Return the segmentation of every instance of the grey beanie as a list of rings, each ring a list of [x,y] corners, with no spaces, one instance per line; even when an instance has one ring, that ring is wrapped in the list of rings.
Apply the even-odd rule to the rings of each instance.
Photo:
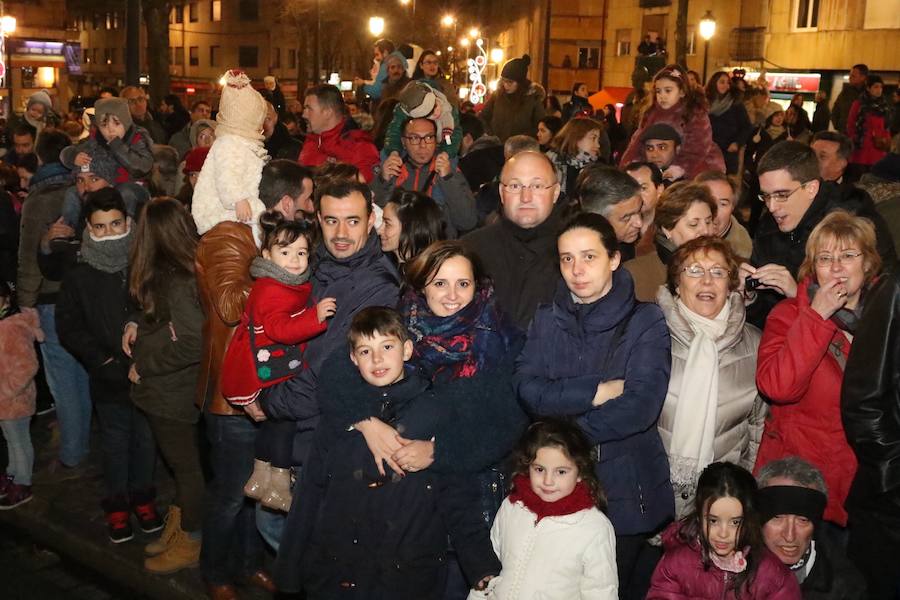
[[[60,153],[60,160],[63,165],[72,170],[75,175],[81,172],[89,172],[107,181],[110,185],[114,185],[118,176],[119,164],[108,149],[101,147],[94,139],[90,139],[77,145],[67,147]],[[89,166],[81,167],[74,164],[74,160],[79,152],[85,152],[92,158]]]
[[[46,112],[52,111],[52,100],[48,92],[44,90],[40,90],[30,95],[27,101],[26,108],[36,103],[39,103],[45,106]]]
[[[112,97],[99,100],[95,103],[95,123],[99,126],[107,115],[111,115],[117,117],[124,127],[126,131],[133,125],[133,120],[128,106],[128,102],[125,98]]]

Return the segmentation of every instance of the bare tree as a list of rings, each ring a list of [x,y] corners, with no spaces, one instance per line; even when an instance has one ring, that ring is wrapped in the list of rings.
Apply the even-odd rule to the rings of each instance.
[[[687,49],[688,45],[687,34],[687,23],[689,4],[689,0],[677,0],[678,4],[678,9],[676,15],[675,40],[675,58],[677,63],[687,69]]]

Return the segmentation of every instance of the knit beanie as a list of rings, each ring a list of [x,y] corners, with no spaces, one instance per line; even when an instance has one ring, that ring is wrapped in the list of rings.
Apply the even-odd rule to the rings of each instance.
[[[30,95],[27,101],[26,109],[36,103],[44,105],[46,114],[52,111],[52,99],[46,90],[40,90]]]
[[[408,69],[408,63],[406,58],[398,51],[394,51],[384,60],[386,68],[395,63],[401,66],[405,73]]]
[[[200,172],[205,162],[207,156],[210,150],[210,147],[194,147],[185,156],[184,161],[183,174],[188,175],[195,173]]]
[[[503,67],[501,73],[501,77],[515,81],[521,84],[527,83],[527,78],[528,68],[531,63],[530,55],[526,54],[519,58],[515,58],[508,61]]]
[[[94,121],[99,126],[108,115],[115,116],[122,124],[127,132],[133,126],[133,120],[128,106],[128,102],[125,98],[112,97],[102,99],[97,101],[94,106],[95,116]]]
[[[77,145],[65,147],[60,155],[60,162],[76,175],[82,172],[89,172],[106,181],[111,185],[115,185],[119,172],[119,165],[109,150],[100,146],[96,141],[90,139]],[[74,164],[74,160],[79,152],[85,152],[92,158],[89,166],[81,167]]]
[[[259,92],[252,87],[250,78],[241,71],[230,70],[224,75],[225,83],[222,93],[218,113],[216,118],[218,125],[217,133],[235,135],[254,140],[263,140],[262,126],[267,114],[266,101]]]
[[[405,86],[398,96],[398,101],[402,111],[414,119],[427,117],[434,109],[437,99],[433,89],[426,83],[419,81],[412,81]]]
[[[197,146],[197,139],[200,133],[204,129],[211,129],[215,131],[217,126],[217,122],[207,119],[200,119],[191,124],[189,132],[189,140],[192,148]]]

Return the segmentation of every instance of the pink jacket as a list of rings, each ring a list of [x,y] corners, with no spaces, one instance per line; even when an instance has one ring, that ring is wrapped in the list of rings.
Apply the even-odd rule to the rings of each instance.
[[[646,596],[647,600],[734,600],[736,596],[727,584],[735,576],[712,565],[707,569],[702,565],[699,542],[685,544],[676,536],[681,523],[675,522],[663,532],[664,555],[653,573],[650,590]],[[751,585],[741,595],[741,600],[802,600],[801,591],[795,576],[784,566],[776,556],[764,548],[761,555],[756,557],[759,563]]]
[[[640,128],[636,130],[620,162],[621,167],[633,161],[644,161],[644,156],[641,138],[645,130],[650,126],[657,123],[664,123],[673,127],[680,134],[682,142],[672,163],[685,169],[685,179],[692,179],[701,172],[712,169],[725,172],[724,160],[720,149],[713,141],[710,121],[706,110],[695,111],[687,123],[683,123],[684,102],[681,102],[669,109],[663,109],[655,105],[646,113]]]
[[[41,329],[37,312],[32,309],[24,309],[22,313],[10,316],[0,321],[0,354],[3,358],[0,362],[0,420],[7,420],[23,418],[34,414],[36,393],[34,378],[38,370],[38,361],[34,345],[35,341],[43,341],[44,335]]]

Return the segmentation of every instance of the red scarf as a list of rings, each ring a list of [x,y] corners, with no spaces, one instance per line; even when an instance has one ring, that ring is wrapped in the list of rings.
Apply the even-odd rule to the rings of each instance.
[[[555,502],[547,502],[538,497],[532,489],[529,477],[525,475],[516,475],[513,480],[514,488],[508,498],[511,503],[521,501],[525,507],[532,511],[536,516],[535,524],[545,517],[562,516],[571,514],[597,506],[596,505],[587,486],[583,481],[579,481],[571,494]]]

